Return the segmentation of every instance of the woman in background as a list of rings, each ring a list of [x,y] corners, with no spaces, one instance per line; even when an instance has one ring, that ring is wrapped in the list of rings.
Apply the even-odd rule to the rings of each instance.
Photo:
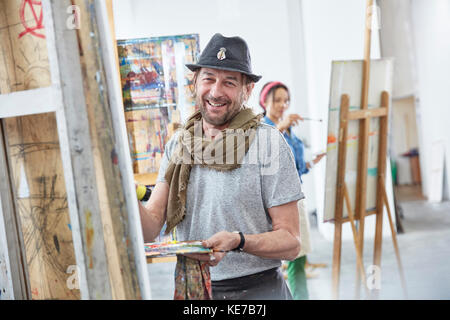
[[[265,111],[265,115],[262,121],[279,129],[282,133],[290,146],[293,153],[297,170],[301,181],[301,176],[309,172],[310,169],[321,160],[325,153],[320,154],[311,161],[306,163],[304,159],[304,146],[302,141],[292,132],[291,127],[297,124],[304,119],[299,114],[293,114],[285,115],[285,111],[289,108],[290,102],[290,96],[288,87],[282,83],[276,81],[266,83],[262,89],[260,95],[260,105]],[[305,266],[306,262],[306,254],[311,251],[311,244],[309,230],[309,221],[306,210],[304,198],[299,201],[301,250],[299,254],[295,260],[287,262],[287,273],[289,286],[292,292],[292,295],[295,300],[308,300],[309,296],[307,287]]]

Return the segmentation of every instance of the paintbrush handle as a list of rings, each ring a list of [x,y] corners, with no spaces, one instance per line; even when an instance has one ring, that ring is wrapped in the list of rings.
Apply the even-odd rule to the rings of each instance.
[[[306,117],[303,117],[303,120],[313,121],[317,121],[322,122],[322,119],[314,119]]]

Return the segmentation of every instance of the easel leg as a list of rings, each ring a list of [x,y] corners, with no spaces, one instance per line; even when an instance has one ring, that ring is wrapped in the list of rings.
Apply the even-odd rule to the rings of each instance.
[[[393,222],[387,195],[384,183],[384,179],[382,177],[383,187],[382,186],[383,193],[383,197],[385,204],[387,210],[390,227],[391,230],[393,243],[396,255],[398,265],[401,279],[402,287],[404,293],[405,299],[408,299],[408,297],[405,278],[399,250],[394,223]]]
[[[339,284],[342,242],[342,221],[343,203],[344,199],[343,190],[345,179],[345,167],[346,151],[347,139],[348,121],[347,121],[349,109],[349,96],[344,93],[341,97],[340,113],[339,140],[338,165],[337,171],[335,210],[335,223],[334,244],[333,255],[332,278],[332,295],[335,300],[339,299]]]
[[[357,279],[356,286],[359,292],[360,285],[359,281],[362,281],[363,286],[366,288],[366,294],[368,294],[367,289],[365,285],[366,281],[364,266],[360,248],[360,243],[357,232],[355,224],[354,215],[351,206],[350,200],[346,183],[344,183],[344,197],[347,208],[349,219],[350,219],[355,247],[357,262],[357,266],[361,276]],[[354,298],[359,300],[359,295]]]
[[[378,267],[381,273],[381,263],[382,241],[383,221],[384,203],[383,199],[384,197],[383,192],[385,189],[385,183],[383,178],[385,174],[386,170],[387,147],[388,125],[389,95],[387,92],[383,91],[380,98],[382,108],[386,109],[386,116],[379,117],[379,140],[378,163],[377,193],[376,208],[376,223],[374,243],[374,257],[373,264]],[[371,299],[378,299],[380,288],[375,287],[372,291]]]
[[[362,214],[360,214],[358,233],[358,237],[357,240],[359,245],[358,246],[356,250],[358,255],[363,258],[364,236],[364,218]],[[358,300],[360,299],[360,292],[361,287],[360,285],[362,281],[364,287],[367,289],[365,279],[363,282],[362,278],[366,279],[365,278],[365,270],[359,271],[361,270],[357,268],[356,272],[355,289],[355,299]]]
[[[341,256],[342,234],[342,222],[337,220],[335,221],[334,242],[333,252],[332,275],[332,297],[335,301],[339,299],[339,288],[340,272]]]

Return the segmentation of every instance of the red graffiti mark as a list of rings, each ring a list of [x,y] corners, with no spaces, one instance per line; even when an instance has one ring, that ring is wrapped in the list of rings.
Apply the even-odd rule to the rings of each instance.
[[[45,35],[37,32],[37,30],[44,29],[43,21],[43,17],[42,2],[37,0],[23,0],[20,9],[20,19],[25,29],[23,32],[19,34],[19,38],[20,38],[29,33],[35,36],[40,38],[45,39]],[[30,27],[25,19],[25,11],[28,6],[33,14],[35,25]],[[40,6],[40,13],[38,18],[35,8]]]
[[[39,294],[38,289],[37,288],[33,288],[31,291],[33,297],[40,295]]]

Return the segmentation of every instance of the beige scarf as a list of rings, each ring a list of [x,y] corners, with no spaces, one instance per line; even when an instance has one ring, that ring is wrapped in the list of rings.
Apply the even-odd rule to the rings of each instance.
[[[167,210],[166,226],[166,235],[185,217],[187,187],[192,166],[196,164],[220,171],[227,171],[235,169],[239,167],[255,136],[256,132],[255,128],[259,125],[262,115],[257,115],[249,108],[245,108],[240,111],[231,121],[227,129],[222,130],[214,139],[203,138],[202,117],[200,111],[195,112],[188,120],[184,127],[172,156],[165,175],[165,179],[169,184],[169,194]]]

